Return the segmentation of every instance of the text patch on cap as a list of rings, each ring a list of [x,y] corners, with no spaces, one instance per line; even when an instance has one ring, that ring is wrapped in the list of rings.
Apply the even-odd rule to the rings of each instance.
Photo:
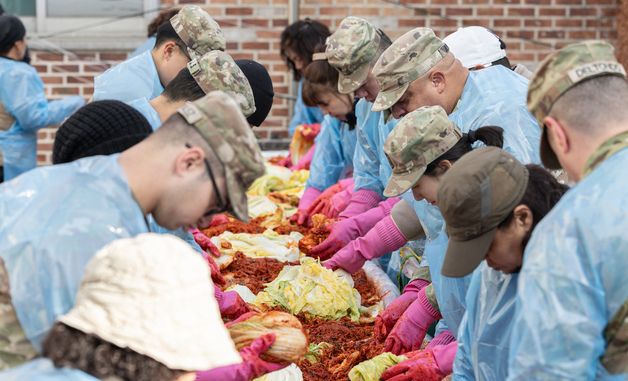
[[[196,76],[201,70],[201,68],[199,64],[197,59],[193,59],[187,64],[188,70],[191,74],[192,76]]]
[[[186,121],[188,124],[193,125],[199,121],[204,117],[202,113],[191,103],[187,103],[182,107],[178,111]]]
[[[599,62],[588,63],[575,68],[569,71],[568,75],[572,82],[576,83],[581,81],[587,78],[607,73],[615,73],[624,77],[626,77],[626,73],[624,67],[617,62],[611,61],[597,61]]]

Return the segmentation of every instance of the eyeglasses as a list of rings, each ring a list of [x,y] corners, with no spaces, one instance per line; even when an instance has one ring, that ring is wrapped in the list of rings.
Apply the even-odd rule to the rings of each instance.
[[[229,203],[223,199],[220,193],[212,170],[208,161],[205,157],[203,160],[207,171],[212,184],[214,192],[216,196],[217,201],[216,202],[217,205],[213,207],[203,214],[203,217],[209,217],[212,215],[218,214],[231,211],[231,207]],[[192,148],[192,145],[185,143],[186,148]]]

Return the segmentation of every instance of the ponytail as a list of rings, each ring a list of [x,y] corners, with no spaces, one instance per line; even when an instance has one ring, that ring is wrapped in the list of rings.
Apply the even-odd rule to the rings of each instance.
[[[441,161],[447,160],[451,162],[455,162],[465,154],[469,152],[473,149],[472,145],[478,141],[482,142],[487,146],[493,146],[501,148],[503,145],[503,130],[501,127],[493,126],[486,126],[468,132],[463,134],[460,140],[449,150],[427,165],[425,175],[435,176],[440,174],[436,172],[436,170]]]

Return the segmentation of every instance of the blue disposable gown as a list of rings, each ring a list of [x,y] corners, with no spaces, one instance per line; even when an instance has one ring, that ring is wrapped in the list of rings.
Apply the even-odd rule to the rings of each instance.
[[[516,297],[517,315],[513,322],[513,334],[511,340],[509,380],[627,380],[628,374],[610,376],[600,362],[606,347],[603,331],[618,309],[628,298],[628,281],[626,276],[628,267],[628,180],[625,173],[628,166],[628,147],[608,158],[569,191],[537,226],[526,248]]]
[[[38,168],[0,186],[0,256],[4,259],[10,281],[12,301],[21,325],[28,339],[39,351],[43,339],[58,316],[71,310],[86,265],[98,250],[108,243],[117,239],[131,237],[149,231],[142,211],[133,196],[125,175],[117,159],[119,155],[90,157],[67,164]]]
[[[150,51],[147,51],[137,56],[129,59],[109,69],[95,78],[93,100],[97,100],[112,99],[127,102],[140,98],[153,99],[162,93],[164,89],[160,81],[158,73]]]
[[[4,159],[4,177],[7,181],[31,169],[36,167],[37,131],[49,125],[59,124],[73,112],[84,104],[84,99],[79,96],[73,96],[54,101],[47,101],[44,90],[44,85],[35,68],[23,62],[0,57],[0,101],[7,111],[16,121],[5,131],[0,130],[0,146]]]
[[[36,381],[98,381],[98,379],[84,372],[77,369],[65,368],[56,368],[50,359],[44,358],[39,358],[28,362],[20,366],[0,373],[0,379],[4,381],[23,381],[27,380]]]
[[[293,116],[289,124],[289,132],[290,136],[293,136],[297,126],[303,124],[322,123],[324,116],[321,110],[317,107],[311,107],[304,104],[302,96],[303,80],[298,83],[297,97],[293,109]]]
[[[526,101],[528,82],[525,78],[502,66],[498,65],[481,70],[470,71],[462,93],[456,107],[449,117],[464,133],[485,126],[496,126],[504,128],[504,150],[510,153],[523,163],[540,163],[539,150],[541,131],[535,119],[529,112],[526,105]]]
[[[154,132],[160,127],[162,123],[158,113],[155,109],[149,102],[148,98],[139,98],[134,100],[126,102],[126,103],[134,108],[142,114],[148,121]]]
[[[151,51],[154,47],[156,42],[156,36],[152,36],[150,37],[149,37],[139,46],[132,52],[129,54],[129,58],[132,58],[141,54],[147,51]]]
[[[353,159],[356,143],[356,129],[349,129],[349,125],[331,116],[327,115],[323,121],[320,132],[315,140],[315,152],[310,167],[310,175],[305,187],[313,187],[321,191],[326,189],[341,179],[351,174],[353,167]]]
[[[512,327],[511,323],[515,314],[515,298],[518,274],[505,274],[491,268],[483,261],[477,269],[473,272],[466,297],[466,312],[463,317],[457,336],[458,348],[454,363],[454,380],[500,381],[505,380],[508,372],[508,351]]]

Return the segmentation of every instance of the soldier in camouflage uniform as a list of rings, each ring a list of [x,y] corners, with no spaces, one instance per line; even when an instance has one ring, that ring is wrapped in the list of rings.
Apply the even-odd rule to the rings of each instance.
[[[172,81],[191,59],[198,58],[213,50],[224,50],[226,45],[224,36],[219,26],[206,11],[197,6],[186,5],[169,22],[161,25],[157,30],[156,41],[154,48],[114,66],[95,78],[93,100],[113,99],[125,102],[143,98],[152,99],[161,94],[166,86]]]
[[[542,63],[532,79],[528,95],[528,106],[542,127],[541,157],[545,166],[553,169],[563,167],[571,178],[579,182],[538,225],[526,249],[517,295],[517,315],[514,322],[510,355],[510,380],[551,379],[625,380],[628,366],[628,283],[625,278],[628,265],[628,214],[626,210],[628,199],[626,169],[628,165],[628,109],[625,102],[628,97],[628,84],[625,70],[615,57],[612,45],[602,41],[585,41],[569,45],[551,55]]]
[[[264,173],[263,159],[256,140],[238,105],[230,96],[216,90],[198,100],[185,105],[157,131],[141,142],[118,155],[89,157],[66,165],[37,168],[13,181],[0,185],[0,237],[0,257],[4,260],[10,285],[10,301],[23,331],[18,333],[12,319],[0,323],[0,332],[8,332],[9,340],[4,340],[0,349],[6,364],[14,364],[23,354],[10,355],[26,337],[37,350],[56,317],[67,312],[72,307],[85,265],[99,248],[116,239],[135,236],[148,231],[146,217],[149,213],[161,226],[170,229],[206,223],[213,214],[229,211],[242,220],[248,220],[246,190],[253,181]],[[9,305],[9,299],[5,296],[2,309]],[[11,317],[8,310],[1,318]]]
[[[254,95],[248,80],[240,68],[228,54],[221,51],[212,51],[199,58],[191,60],[188,64],[166,88],[162,94],[151,100],[141,98],[126,103],[141,112],[155,130],[188,101],[193,101],[214,90],[223,91],[235,99],[246,118],[256,111]]]

